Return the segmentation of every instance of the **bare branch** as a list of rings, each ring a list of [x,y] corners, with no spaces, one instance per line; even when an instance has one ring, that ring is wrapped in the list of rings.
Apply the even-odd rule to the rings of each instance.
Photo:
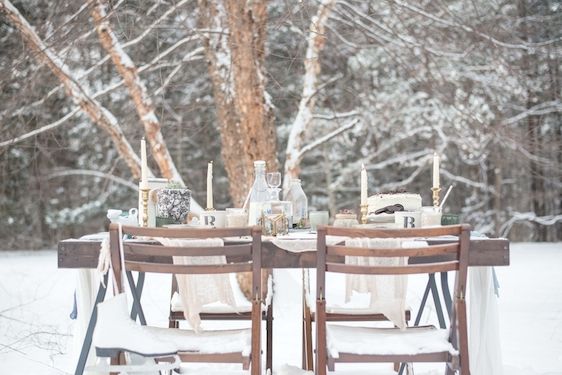
[[[506,237],[509,233],[516,222],[524,221],[527,222],[534,222],[543,225],[553,225],[562,220],[562,215],[558,215],[538,216],[533,212],[527,212],[523,213],[515,212],[513,216],[506,222],[501,226],[500,231],[502,237]]]
[[[48,48],[35,32],[31,26],[18,10],[13,6],[9,0],[4,0],[0,4],[0,12],[4,13],[7,17],[20,32],[23,36],[39,61],[45,63],[63,84],[67,94],[76,104],[80,106],[81,110],[89,116],[92,121],[103,129],[111,138],[115,145],[120,156],[124,159],[135,178],[140,177],[140,160],[125,137],[117,120],[114,115],[88,94],[72,75],[68,68],[51,49]]]
[[[144,127],[146,137],[151,147],[151,152],[162,174],[165,178],[184,183],[170,155],[165,141],[162,135],[160,123],[155,113],[154,105],[148,95],[146,87],[143,81],[139,78],[137,67],[121,46],[110,25],[107,17],[105,0],[97,0],[92,12],[101,44],[111,57],[114,64],[117,70],[122,77],[133,101],[138,115]]]
[[[299,160],[308,152],[327,142],[337,136],[341,134],[350,129],[359,123],[359,119],[356,119],[344,125],[325,135],[313,142],[301,148],[299,155]]]
[[[80,107],[76,107],[63,117],[51,123],[40,128],[36,129],[32,131],[16,137],[9,140],[0,142],[0,147],[9,146],[42,133],[53,129],[61,125],[67,120],[71,118],[80,111]]]
[[[131,182],[122,178],[115,176],[111,174],[99,171],[94,170],[74,169],[69,169],[67,170],[55,171],[47,176],[47,180],[59,177],[74,176],[89,176],[98,177],[110,180],[119,184],[127,187],[135,191],[138,191],[138,186]]]

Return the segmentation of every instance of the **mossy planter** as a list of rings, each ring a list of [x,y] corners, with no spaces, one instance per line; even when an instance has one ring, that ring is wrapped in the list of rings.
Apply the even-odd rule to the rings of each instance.
[[[189,213],[190,209],[191,191],[188,189],[183,188],[173,189],[166,188],[158,190],[157,195],[157,218],[164,224],[184,223]]]

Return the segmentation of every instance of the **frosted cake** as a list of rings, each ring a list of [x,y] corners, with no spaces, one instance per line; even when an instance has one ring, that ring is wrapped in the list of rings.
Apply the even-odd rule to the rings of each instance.
[[[391,193],[385,194],[377,194],[368,198],[368,220],[376,222],[394,222],[394,215],[385,213],[375,215],[375,211],[388,206],[399,204],[403,206],[405,211],[421,211],[422,205],[422,200],[421,195],[408,193]]]
[[[401,204],[404,208],[405,211],[420,211],[422,206],[422,200],[421,195],[417,194],[405,193],[397,193],[393,194],[377,194],[372,196],[368,198],[368,212],[373,213],[377,210],[384,207],[397,204]]]

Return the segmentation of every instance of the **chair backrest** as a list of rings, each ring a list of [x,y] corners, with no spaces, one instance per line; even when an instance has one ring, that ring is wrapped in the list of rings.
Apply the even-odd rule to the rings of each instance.
[[[112,264],[118,291],[122,293],[123,287],[120,276],[124,265],[125,271],[133,271],[176,274],[219,274],[245,272],[252,272],[252,282],[253,298],[261,299],[261,227],[223,228],[151,228],[127,226],[121,226],[121,234],[146,238],[147,242],[123,241],[123,251],[124,259],[121,259],[119,225],[111,224],[109,229]],[[181,247],[163,246],[149,239],[154,238],[197,239],[223,238],[236,237],[247,236],[251,237],[251,242],[240,244],[229,244],[225,242],[224,246],[212,247]],[[225,256],[228,261],[224,264],[205,264],[183,265],[173,264],[173,256],[190,257]]]
[[[351,274],[382,275],[391,275],[429,273],[452,271],[458,271],[455,289],[456,296],[465,294],[470,234],[470,225],[457,225],[431,228],[411,229],[376,229],[342,228],[323,226],[318,226],[317,255],[317,296],[325,296],[325,272],[333,272]],[[354,247],[343,245],[326,245],[326,235],[356,238],[392,238],[428,240],[429,245],[425,247],[413,248],[378,248]],[[380,258],[409,257],[408,265],[398,266],[385,266],[353,265],[345,264],[345,256],[373,257]],[[435,243],[435,236],[455,236],[441,240]]]

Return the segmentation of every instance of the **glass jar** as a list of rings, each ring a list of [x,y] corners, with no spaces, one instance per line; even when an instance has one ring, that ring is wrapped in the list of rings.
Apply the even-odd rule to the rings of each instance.
[[[292,228],[303,228],[307,227],[308,221],[308,201],[306,195],[303,190],[301,186],[301,179],[292,179],[290,187],[288,192],[285,198],[286,201],[290,201],[292,204],[292,219],[290,222]]]

